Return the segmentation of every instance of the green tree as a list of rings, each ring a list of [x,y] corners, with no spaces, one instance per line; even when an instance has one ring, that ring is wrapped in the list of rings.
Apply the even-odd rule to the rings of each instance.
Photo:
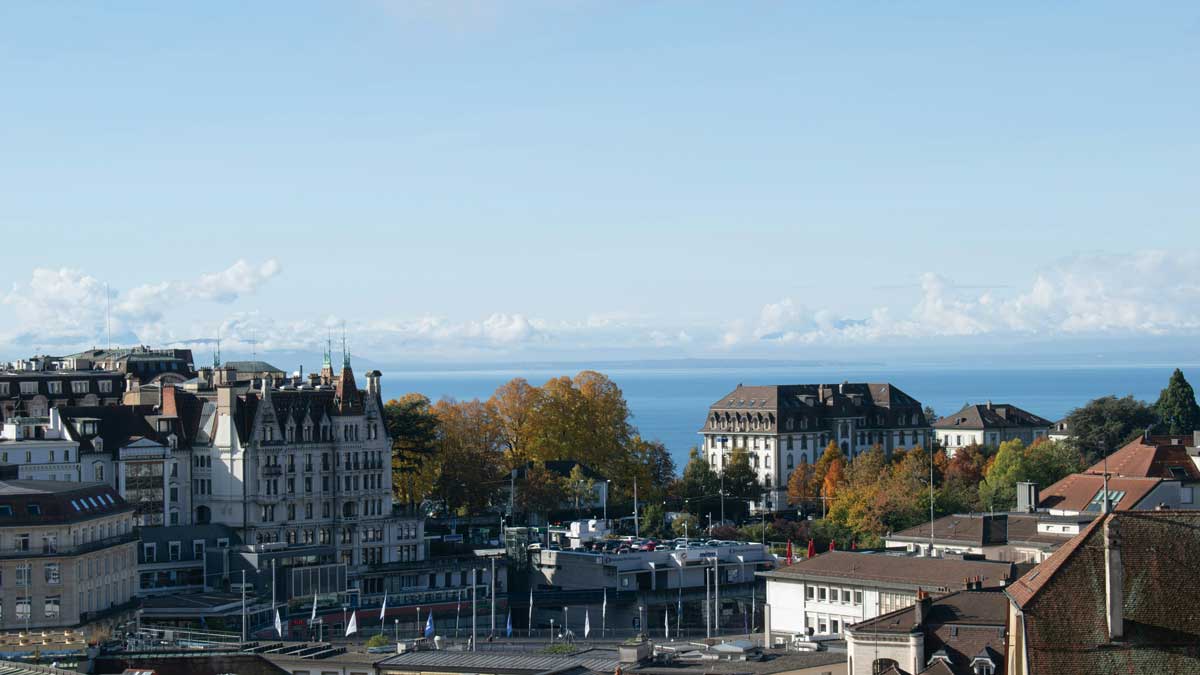
[[[1159,421],[1155,411],[1149,406],[1131,396],[1121,398],[1106,396],[1094,400],[1079,408],[1072,410],[1067,417],[1068,428],[1072,439],[1087,461],[1091,462],[1105,454],[1117,449]]]
[[[1025,480],[1028,470],[1026,465],[1025,446],[1019,439],[1002,442],[987,471],[984,481],[980,484],[979,493],[982,507],[989,510],[1006,511],[1015,507],[1016,496],[1015,483]]]
[[[697,517],[690,513],[685,512],[676,516],[671,525],[671,528],[676,537],[681,537],[688,536],[694,538],[702,535],[699,530]]]
[[[412,507],[432,494],[440,473],[440,463],[437,456],[436,447],[438,420],[432,410],[430,400],[420,393],[409,393],[385,403],[383,413],[385,426],[392,441],[392,483],[396,502]]]
[[[1176,368],[1171,376],[1167,387],[1161,391],[1160,396],[1153,407],[1159,419],[1159,427],[1163,432],[1173,435],[1189,434],[1196,430],[1200,430],[1200,410],[1193,389],[1184,376],[1181,370]]]
[[[665,509],[661,503],[648,504],[642,509],[640,527],[641,533],[645,536],[659,538],[663,538],[666,530],[665,519]]]
[[[567,495],[573,502],[577,518],[581,513],[581,504],[589,500],[595,493],[595,481],[585,475],[580,465],[576,464],[565,479],[564,485]]]
[[[1043,439],[1038,440],[1025,450],[1025,470],[1022,480],[1032,482],[1043,488],[1050,486],[1070,474],[1082,471],[1085,467],[1078,449],[1069,443]]]
[[[743,502],[756,501],[762,498],[763,489],[758,480],[756,472],[750,465],[748,452],[743,448],[734,448],[724,469],[724,482],[725,494],[732,499]]]

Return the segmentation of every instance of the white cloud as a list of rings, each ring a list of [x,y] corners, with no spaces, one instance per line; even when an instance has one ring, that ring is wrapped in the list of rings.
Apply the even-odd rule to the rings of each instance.
[[[257,266],[240,259],[226,269],[190,280],[146,283],[123,292],[111,288],[106,302],[104,282],[79,270],[40,268],[34,269],[29,283],[16,283],[0,302],[13,309],[16,319],[8,328],[9,332],[0,336],[0,342],[35,348],[42,346],[85,347],[104,343],[107,322],[115,343],[172,341],[179,338],[164,321],[164,316],[170,311],[188,303],[203,302],[227,304],[243,296],[255,293],[261,286],[279,273],[281,268],[277,261],[269,260]]]
[[[752,333],[759,341],[790,343],[855,342],[897,338],[961,338],[986,335],[1141,335],[1192,334],[1200,331],[1200,254],[1145,251],[1123,256],[1078,256],[1060,261],[1039,272],[1023,290],[1002,298],[990,291],[971,296],[936,274],[926,273],[920,279],[920,296],[909,311],[898,313],[887,307],[876,308],[865,318],[841,317],[828,310],[806,310],[789,298],[764,305]],[[724,345],[741,343],[747,336],[733,329],[721,338]]]

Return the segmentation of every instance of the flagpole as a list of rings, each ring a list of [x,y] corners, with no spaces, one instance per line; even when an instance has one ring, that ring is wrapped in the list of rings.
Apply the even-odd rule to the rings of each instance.
[[[242,613],[242,623],[241,638],[242,642],[247,642],[247,630],[246,623],[247,619],[246,610],[246,600],[245,577],[245,571],[243,568],[242,573],[241,595]]]
[[[533,623],[532,619],[533,615],[533,589],[531,585],[530,592],[529,600],[528,621],[528,628],[527,626],[528,637],[532,638],[532,633]]]
[[[477,572],[476,568],[472,568],[471,578],[472,582],[471,593],[471,612],[472,616],[471,639],[471,651],[477,651],[477,611],[476,607],[477,595],[476,586],[477,588]]]
[[[456,623],[455,638],[459,638],[460,629],[462,594],[462,589],[460,588],[457,594],[456,617]]]
[[[602,640],[606,635],[606,619],[607,597],[607,586],[603,590],[602,615],[602,627],[601,632]]]
[[[491,568],[489,581],[490,585],[491,608],[490,623],[490,635],[496,637],[495,614],[496,609],[495,582],[495,557],[491,557]]]

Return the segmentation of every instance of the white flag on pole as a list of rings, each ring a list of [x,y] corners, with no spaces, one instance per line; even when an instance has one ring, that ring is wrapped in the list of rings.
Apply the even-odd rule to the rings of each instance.
[[[280,614],[277,608],[275,612],[274,626],[278,636],[281,638],[283,637],[283,628]]]
[[[664,638],[670,640],[669,612],[669,609],[664,609]]]
[[[585,610],[585,616],[584,635],[585,639],[589,637],[590,633],[590,611]]]
[[[356,612],[351,614],[350,620],[346,628],[345,635],[347,637],[357,632]]]
[[[385,593],[385,598],[382,605],[381,609],[380,618],[381,622],[384,622],[386,617],[387,601],[387,596]]]
[[[310,620],[310,622],[315,622],[317,618],[317,597],[314,593],[313,605]]]
[[[602,609],[602,622],[606,621],[607,597],[607,588],[604,588],[603,594]]]

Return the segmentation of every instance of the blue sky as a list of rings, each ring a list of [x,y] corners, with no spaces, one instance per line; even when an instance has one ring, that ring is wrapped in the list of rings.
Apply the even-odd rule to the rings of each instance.
[[[110,286],[115,341],[186,344],[222,332],[231,349],[312,350],[343,321],[359,351],[385,358],[473,359],[718,356],[819,357],[828,353],[869,353],[900,344],[958,350],[1015,340],[1117,339],[1136,347],[1200,333],[1200,170],[1200,8],[1193,3],[968,3],[360,2],[0,3],[0,232],[0,354],[10,356],[104,343],[104,283]]]

